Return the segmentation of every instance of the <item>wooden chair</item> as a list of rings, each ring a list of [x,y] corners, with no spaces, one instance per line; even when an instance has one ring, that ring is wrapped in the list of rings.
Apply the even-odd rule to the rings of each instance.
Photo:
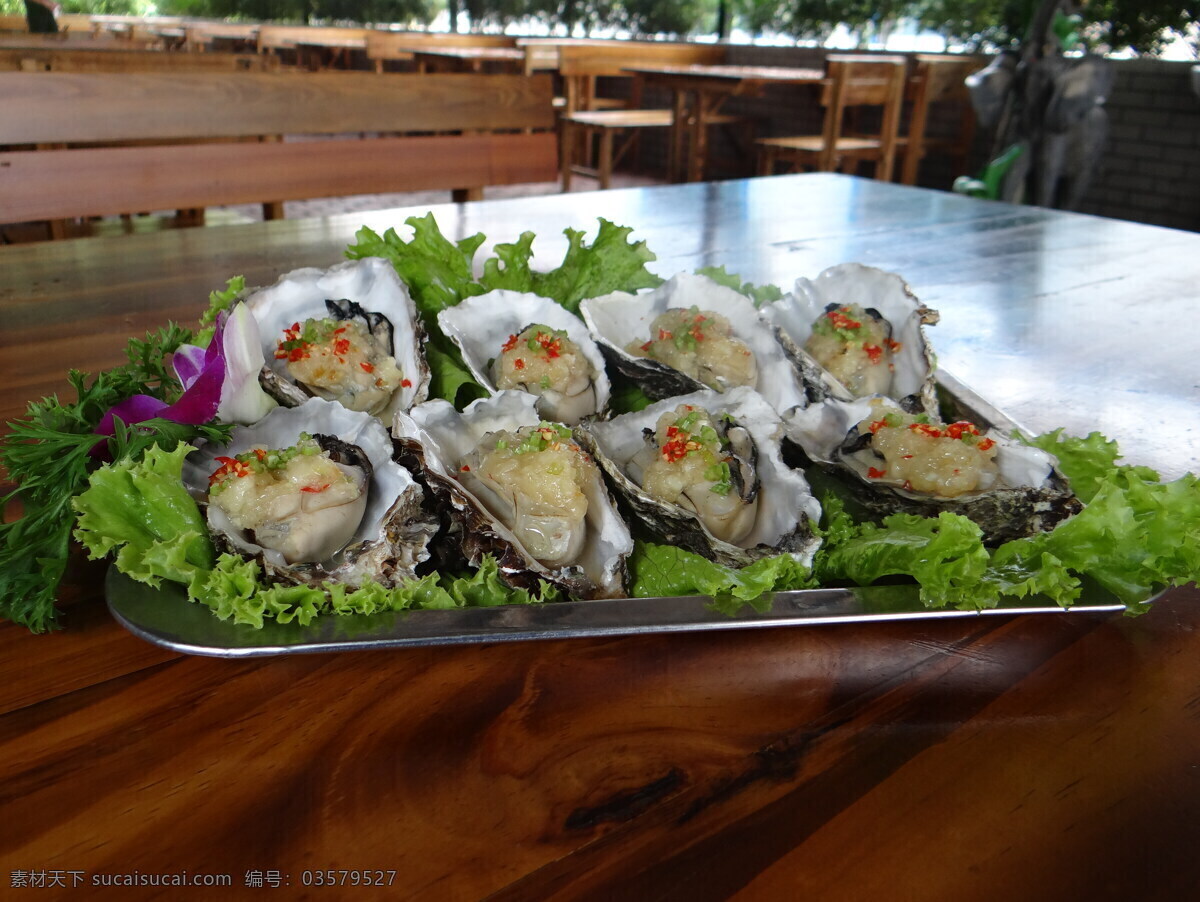
[[[906,62],[903,57],[883,56],[830,55],[826,61],[827,79],[822,91],[821,103],[825,110],[822,134],[759,139],[759,174],[773,174],[779,161],[820,171],[854,171],[863,160],[875,163],[874,178],[890,181],[894,170],[899,123],[903,105],[906,76]],[[862,107],[879,108],[879,128],[870,135],[847,135],[846,112]]]
[[[914,69],[906,88],[906,99],[910,106],[908,132],[898,138],[897,151],[903,160],[901,175],[902,184],[915,185],[921,160],[931,151],[944,153],[957,159],[960,171],[964,172],[974,136],[975,120],[965,79],[984,66],[984,61],[970,56],[917,54],[914,59]],[[933,140],[926,136],[931,106],[956,102],[959,106],[957,135]]]
[[[597,177],[602,190],[609,187],[613,169],[634,145],[639,135],[646,129],[669,128],[675,123],[672,109],[643,109],[639,83],[628,70],[632,66],[653,66],[716,65],[725,61],[726,49],[721,45],[654,42],[619,41],[589,42],[559,44],[559,71],[565,86],[565,101],[560,119],[562,191],[569,191],[573,174]],[[602,77],[628,79],[631,85],[628,99],[606,98],[597,94],[597,80]],[[730,126],[742,123],[742,118],[722,114],[711,117],[706,125]],[[590,163],[592,136],[598,138],[594,164]]]

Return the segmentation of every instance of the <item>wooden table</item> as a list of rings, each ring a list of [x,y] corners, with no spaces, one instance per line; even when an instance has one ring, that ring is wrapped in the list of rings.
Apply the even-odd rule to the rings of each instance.
[[[101,565],[78,563],[63,591],[67,630],[43,637],[0,626],[0,767],[4,804],[0,848],[5,874],[57,871],[67,885],[115,874],[229,875],[230,889],[44,889],[37,898],[258,899],[276,883],[293,887],[280,898],[818,900],[1184,900],[1200,886],[1195,823],[1200,804],[1200,591],[1170,591],[1144,616],[1049,614],[466,646],[238,660],[180,656],[133,638],[109,619],[100,596]],[[850,259],[897,270],[943,318],[931,335],[943,366],[1034,429],[1100,430],[1122,441],[1129,457],[1173,475],[1200,467],[1195,385],[1196,329],[1178,328],[1196,308],[1200,235],[981,200],[836,175],[818,174],[437,206],[432,211],[451,240],[483,231],[493,243],[533,229],[539,269],[561,261],[568,225],[594,234],[598,215],[628,226],[657,253],[659,274],[718,263],[752,281],[782,284]],[[65,368],[116,364],[127,338],[172,318],[192,322],[211,291],[236,273],[259,285],[296,266],[334,264],[359,226],[397,227],[426,208],[0,248],[0,419],[18,415],[21,401],[63,388]],[[303,889],[326,869],[394,871],[387,890]]]
[[[489,70],[512,72],[521,72],[524,67],[526,54],[524,50],[515,48],[478,46],[474,47],[455,47],[413,46],[411,50],[418,72],[439,71],[483,72]]]
[[[824,73],[819,69],[759,66],[708,65],[669,66],[656,65],[628,67],[628,71],[636,75],[647,85],[656,85],[671,91],[673,96],[672,163],[672,181],[700,181],[704,176],[708,153],[707,125],[730,97],[739,96],[761,96],[768,87],[786,85],[814,85],[823,83]]]

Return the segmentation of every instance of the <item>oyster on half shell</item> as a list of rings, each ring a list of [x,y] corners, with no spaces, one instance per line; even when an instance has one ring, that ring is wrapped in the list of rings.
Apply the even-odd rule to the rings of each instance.
[[[944,511],[965,515],[982,529],[985,543],[993,545],[1046,530],[1082,509],[1052,454],[1012,439],[984,423],[944,423],[925,414],[911,414],[880,398],[843,402],[831,398],[789,412],[785,418],[787,438],[797,443],[811,461],[839,480],[869,513],[879,518],[898,511],[934,517]]]
[[[277,407],[252,426],[235,427],[229,446],[207,446],[188,455],[184,470],[184,482],[202,507],[217,548],[258,560],[269,577],[290,584],[315,584],[326,581],[357,587],[371,578],[386,588],[415,577],[416,566],[429,558],[428,543],[437,530],[436,519],[423,508],[424,491],[409,472],[393,460],[391,437],[375,417],[314,397],[295,408]]]
[[[899,275],[861,264],[847,263],[828,268],[813,279],[799,278],[792,293],[761,308],[761,317],[777,331],[779,340],[800,374],[811,401],[818,401],[830,396],[844,401],[874,395],[890,398],[907,410],[937,413],[934,378],[935,360],[923,327],[938,322],[939,313],[924,306]]]
[[[470,403],[460,414],[450,403],[435,399],[396,415],[393,434],[406,455],[416,460],[420,472],[451,518],[465,558],[475,567],[486,553],[496,557],[501,577],[511,585],[533,590],[542,579],[581,599],[623,597],[626,592],[626,559],[634,545],[629,529],[616,508],[597,466],[580,450],[567,426],[545,422],[537,412],[535,395],[507,389]]]
[[[491,395],[500,390],[518,388],[536,395],[538,412],[544,419],[575,426],[584,416],[606,414],[611,391],[602,355],[584,322],[554,301],[534,294],[498,290],[468,298],[439,312],[438,323],[447,336],[460,348],[464,361],[474,377]]]
[[[820,542],[813,530],[821,511],[802,473],[787,466],[780,455],[781,421],[771,406],[753,389],[742,386],[721,393],[708,389],[659,401],[638,412],[619,415],[607,421],[585,421],[577,431],[622,498],[661,541],[683,547],[725,565],[739,567],[764,557],[787,552],[808,565]],[[664,475],[665,493],[650,485],[655,459],[660,457],[681,468],[680,475]],[[693,460],[697,465],[693,474],[681,472]]]
[[[363,410],[390,424],[394,412],[426,399],[431,375],[423,353],[424,333],[413,302],[391,263],[381,258],[366,258],[337,265],[327,270],[306,267],[281,276],[274,285],[257,290],[245,299],[246,306],[256,319],[266,362],[260,380],[265,390],[285,406],[295,406],[314,396],[336,401],[352,409]]]
[[[652,330],[661,329],[653,324],[670,311],[695,311],[694,316],[716,315],[731,329],[731,336],[753,356],[753,379],[745,384],[757,391],[779,413],[808,401],[788,358],[770,327],[759,317],[751,299],[704,276],[680,273],[655,289],[635,295],[621,292],[581,301],[580,311],[610,364],[640,386],[650,398],[659,399],[706,389],[728,390],[735,384],[724,380],[719,372],[705,378],[682,371],[667,363],[629,350],[653,340]],[[696,333],[667,336],[683,349],[697,349],[707,341],[707,327]]]

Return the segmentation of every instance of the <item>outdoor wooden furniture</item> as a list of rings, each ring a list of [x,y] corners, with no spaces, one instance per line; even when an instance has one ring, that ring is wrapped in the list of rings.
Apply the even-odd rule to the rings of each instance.
[[[0,16],[0,33],[5,33],[14,32],[21,33],[28,32],[28,23],[26,17],[20,14],[5,14]]]
[[[34,33],[8,33],[0,34],[0,49],[80,49],[97,50],[162,49],[162,40],[155,38],[137,40],[108,33],[72,32],[50,34]]]
[[[305,48],[319,48],[324,52],[319,54],[321,61],[317,67],[326,67],[347,51],[365,49],[365,38],[370,29],[365,28],[326,26],[293,26],[263,25],[258,27],[256,34],[257,51],[261,53],[283,54],[291,62],[313,64],[312,54],[305,58]]]
[[[505,48],[512,49],[516,47],[516,40],[513,36],[488,34],[467,34],[428,32],[410,32],[371,30],[366,34],[366,56],[377,72],[384,72],[389,62],[412,63],[414,59],[414,50],[445,48]]]
[[[761,97],[769,88],[823,84],[824,72],[818,69],[765,66],[706,65],[629,66],[627,70],[645,84],[668,90],[673,94],[671,177],[673,181],[700,181],[707,170],[709,154],[709,125],[720,120],[722,107],[732,97]],[[749,142],[744,139],[746,156],[752,153]]]
[[[821,103],[825,110],[822,134],[759,139],[759,174],[773,175],[779,162],[824,171],[844,170],[850,173],[861,160],[875,163],[875,178],[886,181],[891,179],[895,161],[897,137],[905,87],[906,62],[903,57],[829,55],[826,60],[828,81],[822,93]],[[847,112],[859,107],[874,107],[880,109],[878,129],[871,136],[851,136],[846,133]]]
[[[124,49],[91,50],[82,48],[58,49],[31,49],[25,50],[0,48],[0,71],[111,72],[178,72],[271,71],[280,69],[279,57],[249,53],[238,54],[221,52],[197,53],[179,53],[156,50]]]
[[[184,49],[194,52],[206,52],[213,49],[222,49],[240,51],[257,51],[257,41],[258,25],[249,23],[204,22],[202,23],[189,23],[185,28]]]
[[[902,160],[901,181],[906,184],[916,184],[920,161],[931,151],[945,153],[957,161],[960,174],[964,173],[975,131],[975,119],[965,81],[968,76],[982,68],[986,61],[967,56],[919,54],[914,57],[914,68],[906,86],[906,99],[909,104],[908,129],[898,136],[897,150]],[[950,102],[958,105],[958,126],[950,136],[933,139],[926,136],[929,118],[934,106]]]
[[[610,188],[612,172],[632,146],[642,129],[669,128],[672,124],[672,111],[668,109],[631,109],[582,111],[560,117],[561,138],[560,145],[560,172],[562,191],[570,191],[573,175],[580,174],[597,178],[601,191]],[[585,153],[590,150],[585,141],[593,134],[598,135],[599,145],[595,152],[596,163],[591,167],[577,159],[581,149]],[[623,141],[618,145],[615,138],[625,132]]]
[[[5,808],[0,834],[9,872],[59,869],[67,888],[29,891],[29,898],[137,898],[135,887],[90,888],[94,876],[171,874],[229,882],[218,888],[148,888],[144,895],[181,900],[288,898],[452,900],[670,899],[706,902],[781,900],[1188,900],[1200,881],[1195,845],[1197,689],[1200,684],[1200,589],[1172,589],[1139,618],[1114,613],[992,614],[923,619],[229,658],[194,656],[147,643],[119,626],[104,607],[105,564],[74,555],[61,594],[66,629],[45,636],[0,623],[0,770]],[[649,267],[662,276],[718,264],[754,283],[784,286],[839,262],[862,261],[900,273],[943,320],[932,332],[940,363],[1037,433],[1062,426],[1075,436],[1097,429],[1119,442],[1130,463],[1159,467],[1172,478],[1200,468],[1200,446],[1172,441],[1200,351],[1197,330],[1129,329],[1129,298],[1151,304],[1161,320],[1187,322],[1195,302],[1180,287],[1200,283],[1200,234],[829,174],[804,175],[432,206],[115,238],[0,247],[0,425],[22,415],[26,401],[69,392],[67,368],[92,372],[123,363],[127,340],[172,321],[194,326],[209,293],[237,274],[256,287],[298,267],[335,265],[362,226],[406,234],[405,219],[431,213],[450,242],[482,233],[490,246],[533,231],[541,268],[557,266],[569,244],[564,229],[594,230],[599,217],[627,227],[658,256]],[[383,888],[348,887],[379,869]],[[1130,392],[1130,373],[1155,374]]]
[[[454,71],[479,73],[489,71],[525,72],[526,52],[514,47],[490,46],[436,46],[432,44],[411,50],[417,71],[421,73]]]
[[[565,113],[603,108],[596,90],[599,78],[619,79],[629,82],[633,96],[616,102],[632,108],[641,107],[640,88],[633,80],[629,70],[633,66],[668,66],[713,65],[724,62],[726,51],[721,45],[640,41],[581,41],[558,43],[558,71],[564,83]]]
[[[565,43],[558,46],[559,71],[564,87],[564,100],[560,119],[563,191],[569,190],[573,173],[597,177],[602,189],[607,188],[614,168],[646,129],[670,129],[675,121],[672,109],[644,109],[642,83],[630,74],[629,66],[678,66],[718,64],[725,58],[725,48],[718,45],[683,43],[610,41]],[[597,87],[600,78],[619,79],[629,82],[628,96],[623,98],[599,95]],[[737,125],[740,119],[714,114],[707,125]],[[590,141],[594,135],[598,139],[594,154]],[[674,161],[668,161],[668,169],[673,170]],[[623,142],[616,144],[617,136],[623,136]]]
[[[557,168],[549,76],[489,75],[378,76],[372,73],[90,74],[0,72],[0,145],[72,145],[66,149],[18,149],[0,153],[0,215],[6,223],[51,220],[149,210],[170,210],[258,202],[269,203],[268,216],[282,215],[280,201],[408,190],[453,189],[458,197],[478,196],[486,185],[554,180]],[[285,136],[286,140],[258,141],[258,136]],[[380,138],[377,134],[428,132]]]

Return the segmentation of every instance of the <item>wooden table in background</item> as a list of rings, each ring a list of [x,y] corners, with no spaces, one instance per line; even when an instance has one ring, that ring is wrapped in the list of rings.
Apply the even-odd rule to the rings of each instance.
[[[524,68],[526,54],[524,50],[504,47],[446,47],[414,46],[411,50],[418,72],[457,71],[477,73],[487,71],[521,72]]]
[[[672,164],[677,171],[672,172],[672,180],[694,182],[703,179],[708,155],[707,125],[731,96],[761,96],[769,86],[820,85],[824,80],[823,70],[784,67],[716,65],[656,66],[629,67],[628,71],[637,76],[647,85],[655,85],[670,90],[673,95]]]
[[[1200,806],[1200,591],[1172,590],[1140,618],[1091,614],[1014,615],[463,646],[234,660],[180,655],[138,640],[111,621],[101,596],[103,565],[76,562],[63,590],[66,630],[42,637],[0,626],[0,860],[6,885],[19,873],[59,871],[68,887],[36,898],[258,899],[286,882],[281,898],[736,900],[1184,900],[1200,887],[1196,821]],[[1200,235],[823,174],[434,206],[433,214],[451,241],[482,231],[491,245],[534,230],[535,268],[561,262],[568,226],[594,235],[598,216],[627,226],[659,256],[650,267],[663,275],[717,263],[753,282],[782,285],[848,259],[899,271],[943,320],[930,334],[943,366],[1033,430],[1101,431],[1121,441],[1129,459],[1175,475],[1200,469],[1195,376],[1200,340],[1190,322],[1200,281]],[[120,362],[126,339],[171,320],[193,323],[211,291],[239,273],[258,286],[295,267],[333,265],[362,224],[381,232],[426,208],[0,248],[0,421],[20,415],[25,400],[64,390],[67,367],[93,370]],[[230,889],[91,888],[99,875],[229,875]],[[394,871],[388,890],[304,888],[329,869]]]

